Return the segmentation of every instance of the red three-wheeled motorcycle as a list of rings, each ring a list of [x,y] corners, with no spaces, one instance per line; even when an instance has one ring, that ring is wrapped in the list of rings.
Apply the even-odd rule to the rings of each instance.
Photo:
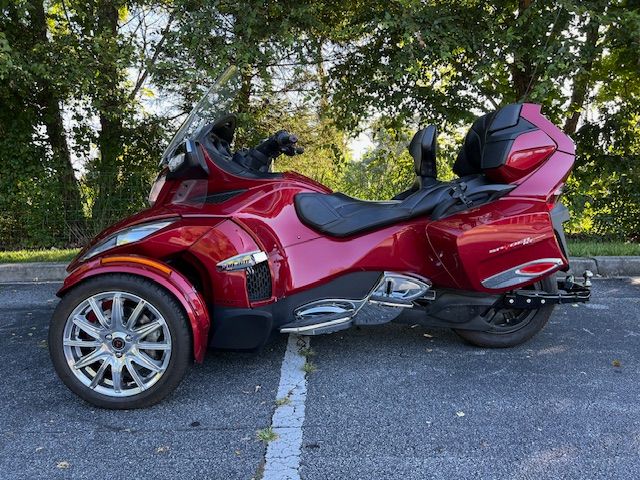
[[[453,170],[460,177],[448,182],[438,180],[436,172],[436,128],[430,125],[416,133],[408,148],[415,161],[416,184],[391,200],[372,202],[349,197],[296,173],[272,173],[270,164],[279,154],[302,154],[296,136],[281,130],[253,148],[232,150],[236,120],[232,110],[239,85],[234,67],[227,70],[192,111],[163,155],[160,173],[151,190],[149,208],[103,231],[71,262],[50,327],[49,346],[55,369],[66,385],[83,399],[105,408],[133,408],[147,406],[161,400],[179,384],[192,360],[202,361],[207,348],[258,350],[276,332],[315,335],[335,332],[352,326],[388,322],[405,309],[422,310],[425,325],[452,327],[465,340],[483,347],[509,347],[528,340],[543,328],[557,303],[588,301],[589,286],[555,278],[559,270],[568,270],[568,253],[562,225],[569,213],[558,200],[574,162],[574,142],[542,115],[540,105],[512,104],[478,118],[467,133]]]

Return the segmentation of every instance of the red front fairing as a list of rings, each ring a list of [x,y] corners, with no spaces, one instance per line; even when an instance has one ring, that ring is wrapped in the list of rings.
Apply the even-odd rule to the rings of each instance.
[[[514,142],[511,154],[542,146],[551,148],[545,158],[522,163],[519,156],[513,165],[494,171],[495,177],[517,185],[510,193],[495,201],[434,221],[425,216],[346,238],[326,236],[304,225],[298,217],[294,205],[294,197],[301,192],[331,193],[329,189],[301,175],[289,173],[265,178],[240,177],[226,171],[207,157],[210,174],[204,185],[205,196],[220,192],[235,192],[220,201],[200,203],[172,201],[188,181],[166,181],[153,207],[123,221],[102,233],[90,246],[127,226],[163,218],[178,218],[175,223],[141,241],[114,248],[98,256],[130,254],[161,260],[182,273],[198,290],[210,308],[254,308],[266,305],[321,285],[351,272],[374,271],[391,271],[408,273],[429,279],[435,287],[499,293],[509,289],[486,289],[481,282],[487,278],[527,262],[543,258],[557,258],[563,260],[559,268],[567,265],[567,259],[557,240],[549,213],[557,191],[569,175],[574,159],[573,143],[541,115],[539,106],[525,104],[520,115],[540,129]],[[250,302],[247,294],[245,270],[221,271],[216,264],[235,255],[256,251],[266,251],[272,279],[271,298]],[[79,280],[77,275],[72,275],[65,284],[65,290]],[[81,262],[76,259],[69,267],[70,272],[80,267]],[[521,287],[540,279],[533,277]],[[526,165],[521,170],[512,166]]]

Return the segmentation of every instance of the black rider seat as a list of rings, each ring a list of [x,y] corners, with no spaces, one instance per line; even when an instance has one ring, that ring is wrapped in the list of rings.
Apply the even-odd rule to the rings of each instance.
[[[390,225],[422,215],[428,215],[440,203],[445,200],[450,188],[445,184],[436,183],[432,188],[422,188],[404,200],[378,201],[366,201],[350,197],[341,193],[326,194],[314,193],[301,193],[295,196],[295,205],[299,218],[307,225],[323,233],[338,237],[346,237],[360,232]]]
[[[430,186],[424,186],[402,200],[378,201],[366,201],[350,197],[342,193],[325,194],[319,193],[298,193],[295,198],[296,212],[303,223],[316,230],[333,237],[345,237],[394,224],[421,216],[428,216],[435,220],[489,201],[511,190],[514,186],[493,184],[483,176],[476,175],[447,182],[434,181]]]
[[[319,232],[336,237],[345,237],[380,228],[422,216],[429,216],[434,220],[492,201],[512,190],[516,185],[495,184],[482,174],[481,163],[485,149],[493,148],[491,157],[495,158],[496,149],[491,140],[491,134],[519,124],[519,106],[511,105],[478,119],[468,134],[453,171],[464,176],[448,183],[436,180],[436,129],[432,125],[417,132],[409,146],[409,150],[415,162],[416,181],[413,188],[388,201],[366,201],[350,197],[342,193],[298,193],[295,198],[296,212],[303,223]],[[510,143],[503,141],[498,156],[505,157],[510,147]],[[516,119],[508,119],[509,125],[503,126],[507,113]],[[512,135],[507,140],[511,141],[516,136]],[[498,124],[500,128],[495,128],[491,124]],[[466,166],[472,162],[474,168]]]

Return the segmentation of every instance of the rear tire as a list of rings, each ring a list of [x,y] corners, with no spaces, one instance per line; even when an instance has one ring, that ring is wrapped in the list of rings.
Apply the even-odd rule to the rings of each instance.
[[[476,346],[488,348],[506,348],[515,346],[523,343],[527,341],[538,333],[544,328],[553,312],[555,305],[549,305],[536,310],[530,312],[531,313],[519,328],[501,333],[500,331],[487,332],[456,329],[453,331],[466,341]],[[540,282],[534,285],[534,289],[545,291],[549,293],[557,293],[557,283],[555,280],[555,274],[544,279]]]
[[[148,407],[162,400],[176,388],[185,376],[192,359],[191,330],[185,313],[175,298],[156,283],[135,275],[109,274],[91,278],[66,293],[56,308],[51,321],[48,341],[50,355],[57,374],[67,387],[84,400],[100,408],[115,409],[132,409]]]

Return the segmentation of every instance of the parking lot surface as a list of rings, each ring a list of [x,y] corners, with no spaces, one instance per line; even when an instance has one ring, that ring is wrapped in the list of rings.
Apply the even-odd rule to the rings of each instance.
[[[509,350],[486,350],[465,345],[452,331],[414,326],[409,323],[359,328],[310,339],[315,370],[306,374],[301,442],[293,475],[304,479],[459,478],[523,479],[594,478],[640,478],[640,278],[595,280],[591,304],[558,307],[545,331],[524,345]],[[153,408],[134,411],[105,411],[81,402],[57,379],[49,360],[46,342],[48,322],[56,302],[56,284],[0,285],[0,479],[63,478],[182,478],[249,479],[271,474],[266,444],[256,439],[256,432],[272,425],[288,338],[277,336],[260,355],[210,352],[202,365],[197,366],[172,396]]]

